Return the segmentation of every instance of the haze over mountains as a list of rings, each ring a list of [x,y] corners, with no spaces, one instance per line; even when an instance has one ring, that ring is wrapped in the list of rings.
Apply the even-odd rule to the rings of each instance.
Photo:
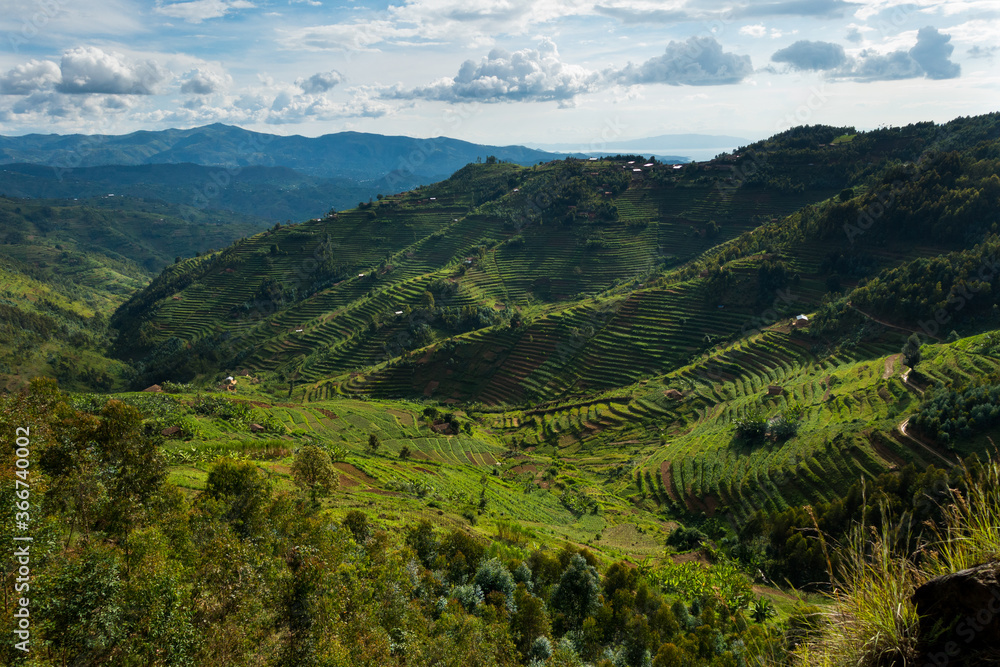
[[[310,176],[324,178],[342,177],[360,180],[377,179],[395,170],[437,180],[445,178],[465,164],[493,155],[499,160],[528,164],[557,157],[547,153],[518,146],[499,147],[485,146],[443,137],[429,139],[350,132],[335,133],[313,138],[300,136],[282,136],[255,132],[222,123],[182,130],[142,131],[124,135],[46,135],[34,134],[15,137],[0,137],[0,164],[29,163],[65,168],[110,165],[170,164],[187,163],[206,165],[287,167]]]
[[[275,220],[296,220],[318,216],[333,207],[343,208],[381,193],[395,192],[446,178],[463,165],[493,156],[502,161],[528,165],[564,156],[517,146],[486,146],[444,137],[428,139],[347,132],[313,138],[265,134],[221,124],[183,130],[144,131],[123,135],[29,135],[0,138],[0,164],[11,165],[0,173],[0,192],[13,196],[36,198],[73,198],[103,196],[112,193],[159,200],[200,210],[227,209]]]
[[[266,134],[221,124],[182,130],[142,131],[124,135],[26,135],[0,138],[0,193],[25,198],[78,199],[115,194],[160,201],[201,211],[225,209],[273,221],[299,220],[319,216],[334,208],[347,208],[382,193],[389,194],[445,179],[464,165],[490,157],[525,166],[576,154],[655,153],[665,162],[687,162],[691,158],[677,152],[689,149],[699,160],[747,142],[742,138],[712,135],[669,135],[617,142],[595,153],[593,147],[565,144],[541,145],[537,148],[482,145],[445,137],[428,139],[349,132],[310,137]]]

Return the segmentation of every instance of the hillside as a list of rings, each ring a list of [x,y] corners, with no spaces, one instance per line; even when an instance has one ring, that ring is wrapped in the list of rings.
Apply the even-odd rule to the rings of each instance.
[[[957,573],[995,585],[1000,375],[999,271],[1000,115],[864,132],[824,126],[795,128],[706,163],[667,165],[634,156],[556,160],[529,167],[493,159],[467,164],[448,178],[294,224],[271,224],[215,210],[190,221],[167,203],[109,193],[86,201],[0,199],[4,244],[0,246],[0,378],[11,391],[0,394],[0,425],[30,425],[32,527],[53,553],[37,563],[38,630],[48,664],[82,659],[226,664],[673,665],[899,665],[934,655],[940,634],[917,615]],[[17,451],[6,450],[5,508],[13,520]],[[155,167],[166,193],[195,172]],[[969,665],[989,664],[989,640],[968,651]],[[0,538],[12,542],[16,521],[0,522]],[[246,170],[265,183],[280,172]]]
[[[632,159],[564,160],[528,168],[510,164],[472,164],[438,184],[379,199],[371,205],[256,235],[220,252],[172,266],[116,312],[117,353],[141,370],[137,386],[164,381],[215,380],[239,368],[275,377],[296,400],[325,401],[345,396],[437,401],[483,411],[479,422],[500,433],[505,442],[550,453],[595,456],[595,473],[628,460],[637,479],[660,489],[648,497],[681,513],[724,510],[739,521],[760,507],[772,510],[836,496],[858,475],[873,475],[894,465],[953,460],[892,433],[914,406],[894,356],[918,320],[892,318],[893,291],[875,288],[902,271],[918,286],[917,271],[943,250],[983,254],[971,246],[992,231],[996,202],[997,119],[986,117],[862,133],[846,128],[798,128],[709,163],[676,167]],[[791,439],[775,449],[734,449],[734,424],[780,416],[796,423]],[[981,318],[955,335],[959,338],[992,327]],[[872,226],[863,215],[893,198]],[[790,325],[802,313],[814,319],[805,329]],[[845,225],[866,224],[862,243]],[[950,382],[950,361],[935,381]],[[852,387],[842,399],[834,386]]]
[[[184,215],[193,216],[198,213],[230,217],[235,214],[272,223],[320,217],[332,208],[350,208],[379,194],[419,184],[413,175],[399,175],[390,187],[385,178],[360,181],[344,178],[323,178],[308,176],[287,167],[251,166],[231,169],[186,163],[176,164],[115,165],[64,169],[34,164],[8,164],[0,172],[0,191],[11,197],[42,199],[77,199],[102,197],[109,194],[172,204]]]
[[[260,133],[221,123],[184,130],[140,131],[125,135],[46,135],[0,136],[0,164],[26,163],[65,169],[108,165],[191,164],[209,166],[249,166],[286,167],[311,177],[375,180],[399,170],[404,178],[412,176],[428,182],[445,178],[463,165],[492,155],[501,160],[529,165],[554,158],[555,154],[514,146],[485,146],[445,137],[427,139],[348,132],[325,135],[320,137],[284,136]]]
[[[182,256],[192,256],[213,246],[222,247],[265,226],[260,220],[219,213],[212,215],[198,213],[186,219],[175,206],[117,195],[75,200],[28,200],[0,196],[0,269],[4,294],[0,303],[0,326],[4,333],[4,345],[0,347],[0,386],[14,389],[36,375],[56,376],[65,387],[109,390],[134,380],[134,369],[107,356],[109,316],[123,301],[149,283],[156,273]]]

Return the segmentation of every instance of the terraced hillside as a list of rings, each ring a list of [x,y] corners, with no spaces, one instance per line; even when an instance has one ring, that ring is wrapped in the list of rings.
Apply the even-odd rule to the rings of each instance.
[[[438,340],[497,325],[555,316],[565,305],[577,303],[577,316],[586,318],[586,300],[689,259],[775,215],[786,214],[831,191],[720,194],[717,180],[658,164],[646,169],[649,177],[634,176],[626,161],[566,161],[528,169],[508,164],[470,165],[447,181],[301,224],[281,227],[241,240],[226,250],[170,267],[144,292],[131,299],[116,315],[124,354],[135,360],[170,346],[214,351],[211,356],[312,381],[384,362]],[[210,367],[175,359],[154,362],[163,377],[186,379]],[[570,323],[571,314],[557,317]]]

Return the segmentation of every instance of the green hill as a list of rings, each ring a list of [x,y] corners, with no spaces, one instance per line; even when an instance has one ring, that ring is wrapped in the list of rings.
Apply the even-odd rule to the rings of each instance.
[[[596,473],[626,455],[653,500],[683,514],[724,509],[739,521],[758,508],[776,510],[840,494],[856,479],[908,461],[923,464],[953,460],[940,448],[930,451],[893,432],[916,404],[899,375],[895,354],[918,322],[897,318],[891,310],[928,299],[898,299],[900,280],[919,291],[931,266],[944,302],[956,278],[992,251],[993,243],[972,247],[994,228],[998,147],[995,116],[863,133],[848,128],[800,127],[708,163],[679,167],[641,162],[641,157],[557,161],[529,168],[501,163],[468,165],[447,180],[299,225],[276,227],[214,254],[172,266],[115,312],[116,352],[139,369],[138,386],[163,381],[213,381],[240,368],[267,375],[298,401],[329,401],[345,396],[434,401],[471,407],[510,444],[595,458]],[[748,420],[788,419],[795,413],[793,435],[779,447],[741,449],[733,429]],[[964,312],[991,315],[991,298]],[[977,327],[959,327],[966,335],[991,327],[979,314]],[[952,362],[943,363],[937,381],[950,383]],[[971,258],[940,260],[933,257],[948,249]],[[813,318],[804,329],[794,324],[801,313]]]

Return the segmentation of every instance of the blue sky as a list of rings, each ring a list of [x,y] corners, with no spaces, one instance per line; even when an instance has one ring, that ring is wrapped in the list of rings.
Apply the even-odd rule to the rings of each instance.
[[[397,0],[390,2],[306,0],[104,0],[6,0],[0,28],[0,132],[120,133],[222,122],[273,133],[314,135],[349,130],[427,137],[445,135],[490,144],[574,142],[596,148],[615,141],[671,133],[707,133],[759,138],[796,124],[824,123],[868,128],[996,111],[1000,103],[1000,1],[846,0],[595,0]]]

